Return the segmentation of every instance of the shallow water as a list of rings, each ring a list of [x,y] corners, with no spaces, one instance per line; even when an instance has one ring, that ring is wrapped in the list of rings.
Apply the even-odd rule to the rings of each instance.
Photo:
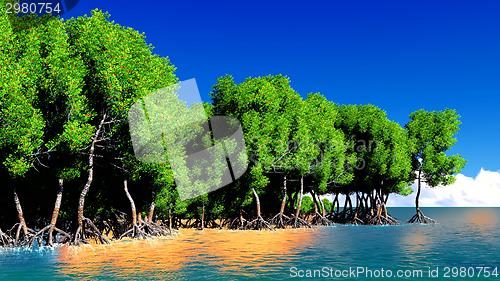
[[[0,250],[0,280],[66,279],[121,280],[126,279],[195,280],[214,279],[218,280],[251,279],[287,279],[312,270],[324,277],[335,277],[335,271],[361,267],[372,270],[373,278],[381,268],[392,271],[394,280],[398,270],[421,270],[422,280],[428,279],[428,269],[439,269],[439,279],[443,278],[445,267],[463,267],[469,270],[468,280],[477,280],[479,276],[486,280],[499,280],[500,275],[484,278],[484,267],[492,267],[488,271],[494,274],[493,267],[500,267],[500,208],[428,208],[423,211],[441,223],[434,225],[365,226],[339,226],[319,228],[314,230],[258,231],[182,230],[177,238],[148,241],[125,241],[103,246],[86,246],[78,248],[64,246],[56,249],[22,250]],[[391,214],[403,221],[412,216],[414,210],[410,208],[392,208]],[[364,279],[372,277],[366,273],[357,276]],[[351,276],[337,278],[337,280],[349,280]],[[329,275],[325,275],[321,270],[327,270]],[[449,275],[453,277],[452,268]],[[479,273],[482,267],[483,274]]]

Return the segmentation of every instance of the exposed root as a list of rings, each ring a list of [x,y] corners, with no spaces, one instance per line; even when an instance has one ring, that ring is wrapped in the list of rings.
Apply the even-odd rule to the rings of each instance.
[[[164,236],[169,236],[175,234],[173,230],[169,229],[168,226],[163,226],[165,225],[149,222],[144,222],[141,224],[136,224],[131,228],[121,235],[119,239],[126,237],[135,238],[140,238],[144,239],[153,237]]]
[[[370,219],[368,221],[366,224],[373,225],[396,225],[400,223],[396,219],[389,215],[386,216],[374,216]]]
[[[128,226],[126,224],[126,219],[120,220],[116,219],[107,219],[102,221],[102,226],[103,224],[102,231],[106,237],[111,237],[111,236],[115,239],[119,239],[119,233],[124,233]]]
[[[260,216],[258,216],[258,217],[247,224],[246,229],[260,230],[265,229],[273,230],[273,229],[270,224],[266,221]]]
[[[230,225],[230,229],[234,229],[241,230],[247,229],[248,222],[245,218],[241,217],[238,217],[233,220]]]
[[[0,246],[5,246],[3,247],[12,246],[14,245],[14,241],[13,240],[10,236],[5,233],[0,229]]]
[[[417,209],[416,214],[407,222],[412,223],[431,224],[437,223],[436,222],[436,221],[424,215],[423,212],[419,209]]]
[[[255,189],[253,188],[252,187],[252,191],[253,193],[255,198],[256,208],[256,219],[253,220],[247,224],[246,229],[248,229],[261,230],[266,228],[270,230],[272,230],[272,228],[270,224],[262,218],[261,213],[260,200],[258,195]]]
[[[332,215],[330,218],[333,222],[343,224],[351,224],[353,223],[354,213],[352,210],[353,209],[345,209],[341,211]]]
[[[107,118],[107,114],[104,114],[96,131],[92,139],[89,151],[88,166],[88,177],[86,182],[80,194],[78,205],[78,227],[74,235],[73,244],[78,245],[81,243],[88,243],[86,238],[92,238],[99,242],[103,244],[108,244],[109,240],[102,235],[102,234],[90,219],[84,217],[84,211],[85,199],[91,185],[93,181],[94,175],[94,163],[95,151],[96,143],[103,139],[100,139],[103,129],[103,127]]]
[[[152,236],[169,236],[173,234],[173,232],[169,227],[164,225],[151,222],[144,222],[141,226],[143,230],[147,235]]]
[[[66,243],[71,241],[71,235],[66,232],[58,228],[53,225],[49,224],[34,234],[30,241],[30,246],[33,246],[34,242],[37,241],[39,246],[45,245],[48,246],[53,246],[55,240],[55,243]],[[45,244],[42,242],[45,241]],[[55,236],[54,234],[55,231]]]
[[[26,230],[23,230],[23,225],[20,223],[16,223],[13,227],[4,233],[2,234],[10,238],[10,243],[11,241],[12,246],[29,246],[30,244],[31,239],[36,233],[33,229],[29,228],[26,228]]]
[[[220,224],[216,222],[217,221],[213,219],[206,221],[206,227],[209,228],[218,229],[222,229],[224,222],[225,221],[221,221]]]
[[[399,224],[397,219],[389,215],[383,207],[378,208],[373,208],[367,209],[363,208],[357,209],[348,209],[338,213],[330,217],[334,222],[343,224],[364,225],[395,225]]]
[[[363,212],[357,209],[355,209],[354,213],[353,211],[346,213],[345,223],[348,224],[358,225],[359,224],[365,224],[365,222],[362,218],[367,215]]]
[[[193,220],[193,218],[191,218],[187,219],[183,224],[181,219],[180,225],[185,228],[191,228],[195,227],[196,223],[196,220]]]
[[[133,225],[133,226],[119,237],[119,239],[122,239],[126,237],[135,238],[140,238],[144,239],[150,237],[150,235],[143,231],[143,228],[136,224]]]
[[[395,218],[389,215],[388,215],[384,217],[382,217],[383,222],[385,219],[385,224],[390,225],[398,225],[399,223],[399,221]]]
[[[108,244],[111,242],[105,237],[104,237],[98,229],[90,219],[86,218],[84,218],[82,223],[77,229],[74,235],[73,244],[75,245],[79,245],[82,243],[88,244],[88,238],[94,239],[97,242],[99,242],[103,244]]]
[[[31,239],[30,244],[32,246],[36,240],[38,242],[38,246],[43,246],[43,240],[45,240],[45,245],[49,246],[53,246],[54,240],[54,231],[56,235],[56,243],[63,243],[70,242],[71,238],[69,234],[57,228],[56,225],[59,214],[59,212],[61,205],[63,190],[63,181],[61,178],[59,181],[59,190],[56,197],[54,208],[51,219],[50,223],[37,232]]]
[[[234,229],[241,230],[248,229],[247,226],[249,222],[244,218],[244,215],[245,211],[241,210],[240,209],[240,213],[237,219],[236,217],[230,224],[230,229]]]
[[[162,225],[151,222],[153,214],[150,214],[151,219],[150,221],[149,216],[147,220],[142,220],[141,213],[137,214],[134,200],[128,190],[127,180],[124,180],[124,190],[129,201],[131,206],[132,222],[132,228],[124,232],[119,238],[120,239],[125,237],[136,238],[140,238],[145,239],[154,236],[166,236],[172,234],[169,228]],[[152,211],[150,208],[150,212],[154,211],[154,206]]]
[[[303,219],[299,217],[296,218],[295,215],[292,215],[288,223],[294,228],[300,228],[304,227],[307,228],[311,228],[312,226],[310,223]]]
[[[371,225],[396,225],[400,223],[394,218],[388,214],[387,207],[383,204],[379,204],[375,208],[371,208],[367,214],[368,214],[365,220],[366,224]]]
[[[318,212],[315,212],[311,220],[311,222],[313,225],[322,226],[330,226],[334,224],[333,222],[326,218],[327,217],[322,215]]]
[[[287,216],[281,213],[277,213],[270,221],[270,224],[275,226],[277,228],[285,228],[288,226],[290,226],[290,217]]]
[[[230,228],[230,225],[232,221],[228,218],[222,218],[220,221],[220,223],[218,227],[220,229],[222,229],[226,227],[226,228]]]

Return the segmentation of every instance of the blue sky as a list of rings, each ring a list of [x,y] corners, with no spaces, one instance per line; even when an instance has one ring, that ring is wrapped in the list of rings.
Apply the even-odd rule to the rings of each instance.
[[[178,69],[177,74],[181,80],[195,77],[204,99],[208,99],[208,94],[217,77],[227,74],[233,75],[238,82],[246,77],[280,73],[290,77],[294,88],[303,95],[312,92],[320,92],[336,103],[374,104],[386,110],[390,118],[403,124],[407,122],[409,113],[420,108],[431,110],[454,108],[461,114],[463,123],[454,152],[462,154],[469,162],[463,174],[474,177],[482,168],[495,171],[500,170],[500,114],[500,1],[426,1],[326,1],[275,1],[271,0],[239,1],[115,1],[81,0],[79,4],[63,17],[79,16],[97,8],[108,11],[116,22],[145,32],[149,43],[155,45],[155,52],[163,56],[168,56]]]

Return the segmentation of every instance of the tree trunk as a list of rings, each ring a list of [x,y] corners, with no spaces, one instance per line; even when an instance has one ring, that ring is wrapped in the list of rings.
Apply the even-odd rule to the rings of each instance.
[[[154,214],[155,206],[155,193],[153,192],[152,200],[150,205],[148,215],[148,219],[147,217],[148,222],[153,223]]]
[[[52,246],[53,242],[53,233],[55,229],[61,205],[63,192],[63,179],[59,179],[59,189],[57,194],[55,203],[51,219],[50,226],[48,234],[48,243],[51,247]]]
[[[418,176],[418,187],[417,194],[415,200],[416,214],[409,221],[409,223],[415,223],[413,222],[424,223],[434,223],[436,222],[432,219],[428,217],[423,214],[419,207],[419,199],[421,191],[421,180],[422,172],[420,168]]]
[[[377,206],[377,197],[376,193],[377,194],[376,190],[372,190],[371,195],[372,193],[372,205],[375,209]]]
[[[261,208],[260,201],[259,197],[254,188],[252,188],[252,191],[254,195],[256,202],[256,207],[257,217],[261,217]]]
[[[142,229],[139,225],[139,223],[142,227],[142,220],[141,215],[136,209],[135,203],[128,189],[128,184],[127,180],[124,180],[124,191],[129,201],[131,209],[131,215],[132,227],[119,237],[121,238],[127,236],[129,236],[135,238],[145,238],[149,236],[150,232],[149,225],[146,231]]]
[[[373,216],[374,214],[374,207],[375,209],[373,197],[373,192],[369,191],[371,192],[367,193],[368,201],[370,206],[369,207],[370,212],[370,216]]]
[[[169,221],[169,229],[171,232],[172,228],[172,215],[170,207],[168,211]]]
[[[319,204],[318,204],[315,192],[311,189],[311,193],[313,201],[314,209],[314,214],[319,213]]]
[[[16,234],[16,244],[19,239],[20,234],[20,230],[22,230],[25,237],[29,236],[28,235],[28,229],[25,221],[21,204],[19,198],[15,189],[14,189],[13,193],[14,197],[14,200],[16,208],[18,215],[19,227]]]
[[[131,209],[131,213],[132,225],[134,228],[137,224],[137,215],[135,203],[128,190],[128,187],[127,180],[124,180],[124,190],[128,199],[130,203]]]
[[[240,228],[243,228],[245,219],[244,220],[243,214],[243,210],[241,209],[240,208],[239,215]]]
[[[384,197],[383,201],[384,215],[384,216],[387,220],[388,219],[388,215],[387,204],[389,198],[389,194],[388,194]]]
[[[93,151],[91,151],[91,155],[89,158],[89,164],[90,166],[89,171],[89,175],[86,183],[80,195],[78,209],[78,215],[77,219],[78,225],[79,228],[83,227],[84,213],[84,208],[86,196],[89,190],[91,184],[93,180],[93,159],[94,161]]]
[[[420,211],[419,206],[419,199],[421,191],[421,170],[420,168],[418,175],[418,188],[415,200],[416,212],[418,213]]]
[[[203,230],[205,225],[205,206],[203,203],[202,208],[201,224],[201,230]]]
[[[339,205],[338,198],[339,194],[337,191],[335,194],[334,200],[333,198],[331,209],[330,212],[331,217],[336,212],[334,211],[338,212],[338,203]],[[337,205],[337,209],[336,207]]]
[[[326,210],[323,202],[319,196],[318,197],[319,203],[321,207],[322,211],[322,216],[325,217],[326,215]]]
[[[348,193],[346,193],[345,196],[343,211],[345,213],[347,211],[348,203]]]
[[[286,205],[287,193],[287,178],[285,174],[284,178],[283,187],[283,196],[280,209],[280,216],[282,217],[284,213]]]
[[[107,117],[105,113],[92,140],[91,146],[89,152],[89,165],[88,176],[87,181],[82,190],[80,195],[78,209],[77,219],[78,227],[78,231],[81,231],[83,227],[84,213],[84,208],[86,196],[92,183],[94,174],[94,165],[95,149],[95,145],[98,140],[101,133],[102,128]],[[79,235],[75,235],[75,239],[76,237]]]
[[[137,222],[140,226],[141,225],[143,224],[142,213],[138,211],[137,214]]]
[[[297,206],[294,221],[294,225],[297,226],[297,222],[300,214],[301,204],[302,204],[303,190],[303,175],[300,180],[300,191]]]

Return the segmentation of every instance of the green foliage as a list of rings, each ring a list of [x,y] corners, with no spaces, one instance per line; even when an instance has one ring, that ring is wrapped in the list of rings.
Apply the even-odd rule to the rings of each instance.
[[[0,147],[0,161],[12,177],[23,177],[31,167],[34,160],[34,154],[41,146],[45,122],[39,109],[37,107],[37,85],[42,73],[40,71],[41,63],[38,51],[40,44],[32,33],[25,38],[14,33],[13,29],[5,14],[2,4],[0,19],[0,37],[2,37],[0,60]]]
[[[256,188],[260,193],[269,183],[269,174],[276,171],[289,172],[296,166],[292,159],[294,155],[291,151],[295,149],[293,145],[295,124],[297,123],[297,112],[300,111],[302,101],[300,95],[291,88],[289,78],[279,75],[254,78],[250,78],[238,85],[228,76],[220,78],[210,94],[213,100],[213,111],[215,115],[224,115],[234,117],[241,121],[244,134],[248,157],[250,161],[249,174],[251,179],[249,185],[245,186]],[[253,196],[248,188],[239,191],[247,198],[247,204]]]
[[[460,172],[467,162],[459,155],[448,156],[446,153],[456,142],[455,136],[457,133],[460,125],[459,116],[456,111],[447,109],[443,111],[430,111],[418,110],[410,115],[411,120],[406,126],[411,145],[413,168],[416,177],[421,172],[423,177],[428,185],[432,187],[440,185],[448,185],[454,182],[455,178],[454,175]]]
[[[329,212],[331,210],[333,203],[329,200],[327,198],[323,198],[322,200],[323,204],[324,207],[326,212]]]
[[[353,154],[357,160],[355,166],[351,168],[354,174],[354,180],[349,191],[365,191],[374,188],[382,188],[385,194],[393,192],[403,194],[410,184],[411,161],[410,154],[410,145],[404,129],[398,124],[388,119],[385,112],[378,108],[372,105],[361,106],[353,105],[339,107],[341,117],[338,124],[349,138],[348,142],[350,145],[348,152]]]
[[[35,193],[45,190],[35,182],[41,178],[41,186],[53,184],[55,176],[79,186],[88,175],[88,148],[101,120],[106,116],[114,122],[107,122],[97,150],[94,200],[90,204],[95,213],[103,215],[128,206],[122,190],[123,179],[129,179],[140,212],[153,200],[162,217],[169,211],[180,217],[195,217],[200,215],[200,207],[205,205],[207,216],[236,216],[241,208],[248,210],[254,198],[250,188],[256,188],[265,212],[271,212],[282,196],[283,180],[287,176],[288,208],[296,206],[300,177],[305,181],[305,193],[312,191],[319,196],[331,193],[349,194],[379,190],[384,194],[398,193],[407,196],[411,191],[410,185],[420,171],[429,186],[450,184],[466,162],[461,156],[445,154],[454,144],[460,123],[458,114],[452,110],[428,112],[420,110],[410,115],[411,120],[404,128],[389,119],[384,111],[372,105],[336,105],[317,92],[304,99],[293,89],[289,78],[281,75],[250,78],[238,84],[229,75],[219,78],[211,93],[212,102],[188,107],[174,96],[165,96],[150,112],[157,113],[168,108],[172,120],[158,119],[149,125],[159,131],[166,121],[181,125],[201,120],[200,112],[206,112],[208,116],[223,115],[238,118],[243,128],[247,154],[241,161],[251,160],[247,173],[228,187],[190,200],[181,201],[169,160],[176,159],[182,164],[186,155],[182,150],[162,156],[162,161],[143,162],[135,157],[130,136],[128,118],[131,107],[138,102],[145,104],[149,95],[178,81],[169,59],[155,55],[152,46],[146,43],[144,34],[110,21],[108,14],[95,9],[90,15],[64,21],[58,18],[26,18],[21,21],[9,20],[0,4],[0,176],[4,179],[23,179]],[[159,142],[163,149],[174,142],[201,139],[199,150],[212,145],[211,135],[201,130],[203,124],[197,123],[191,129],[171,133],[160,138],[151,131],[138,132],[144,141]],[[215,169],[210,171],[214,181],[220,180],[223,163],[205,163]],[[314,208],[312,197],[304,196],[301,212],[310,213]],[[189,170],[185,167],[184,173],[176,174],[177,180],[202,173],[201,169]],[[201,181],[188,186],[195,191],[203,188]],[[326,209],[330,211],[332,202],[322,199]],[[229,151],[235,144],[226,142]],[[42,174],[34,172],[43,168]]]
[[[309,214],[313,212],[314,208],[314,202],[311,196],[303,196],[302,202],[301,205],[301,212],[304,214]]]
[[[304,122],[307,127],[307,132],[301,132],[301,134],[306,134],[312,142],[311,153],[310,155],[315,157],[311,160],[312,164],[311,171],[317,182],[319,193],[326,193],[330,184],[335,183],[339,184],[348,183],[352,180],[352,173],[344,168],[352,161],[347,154],[347,144],[345,141],[344,133],[339,129],[335,127],[335,121],[339,116],[337,107],[323,96],[319,94],[312,94],[307,97],[304,103],[303,111],[305,114]]]

